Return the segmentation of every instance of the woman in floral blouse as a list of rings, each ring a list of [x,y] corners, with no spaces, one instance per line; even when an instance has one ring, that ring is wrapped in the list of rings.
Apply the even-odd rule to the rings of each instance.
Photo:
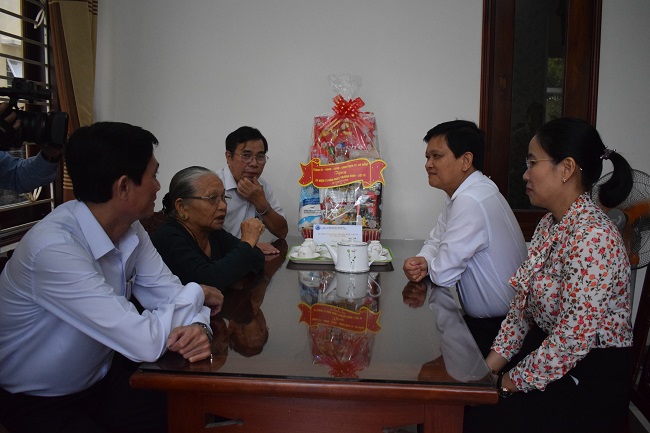
[[[600,187],[599,200],[606,207],[614,207],[625,199],[631,190],[632,176],[630,165],[621,155],[605,147],[597,131],[585,121],[563,118],[548,122],[540,128],[529,144],[525,174],[526,192],[532,204],[550,210],[537,226],[528,251],[528,257],[509,282],[517,291],[486,362],[496,376],[501,400],[495,405],[468,407],[465,417],[465,432],[549,432],[615,432],[626,415],[629,402],[629,348],[632,344],[630,292],[630,267],[624,244],[616,227],[590,197],[591,187],[600,177],[604,160],[610,160],[614,169],[611,179]]]

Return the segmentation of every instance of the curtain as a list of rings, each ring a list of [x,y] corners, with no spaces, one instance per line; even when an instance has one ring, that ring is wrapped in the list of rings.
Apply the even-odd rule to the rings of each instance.
[[[53,57],[51,61],[55,70],[57,94],[59,99],[60,110],[69,114],[68,134],[70,134],[81,126],[93,124],[93,107],[97,16],[99,0],[49,0],[49,11],[52,49]],[[71,182],[64,164],[63,187],[63,202],[74,198]]]

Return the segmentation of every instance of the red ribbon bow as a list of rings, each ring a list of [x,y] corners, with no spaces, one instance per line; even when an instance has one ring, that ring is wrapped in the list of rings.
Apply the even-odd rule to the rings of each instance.
[[[335,104],[333,110],[337,116],[342,118],[345,117],[352,119],[356,118],[359,112],[359,109],[365,105],[362,99],[358,97],[353,100],[347,100],[342,96],[339,93],[333,100]]]
[[[337,141],[338,133],[337,129],[341,123],[348,121],[354,127],[347,133],[354,135],[356,138],[347,144],[355,143],[352,148],[366,149],[366,145],[372,145],[372,126],[368,120],[360,115],[359,109],[365,105],[362,99],[358,97],[352,100],[347,100],[339,94],[333,100],[335,104],[333,108],[334,114],[323,125],[319,138],[332,133]],[[369,134],[369,137],[365,138],[365,134]]]

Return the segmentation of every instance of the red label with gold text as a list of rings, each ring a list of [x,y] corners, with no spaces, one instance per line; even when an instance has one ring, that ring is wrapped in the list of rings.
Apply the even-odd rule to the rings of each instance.
[[[298,306],[301,311],[300,322],[306,323],[310,326],[315,326],[319,325],[332,326],[355,332],[363,332],[367,330],[375,333],[380,331],[381,327],[379,323],[381,312],[376,313],[371,311],[366,307],[361,307],[359,311],[352,311],[339,307],[327,304],[317,303],[311,306],[305,303],[300,303]]]
[[[383,160],[379,159],[372,162],[365,158],[360,158],[338,163],[321,165],[320,160],[314,157],[308,164],[301,164],[302,176],[298,181],[300,185],[306,186],[312,183],[318,188],[338,187],[362,181],[363,187],[369,187],[378,182],[384,184],[383,171],[387,165]]]

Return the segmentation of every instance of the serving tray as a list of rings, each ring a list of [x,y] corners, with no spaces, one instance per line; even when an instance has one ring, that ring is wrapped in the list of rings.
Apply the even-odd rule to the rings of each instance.
[[[297,254],[300,245],[295,245],[290,248],[287,253],[287,259],[292,262],[297,263],[324,264],[333,264],[333,261],[326,248],[318,246],[318,256],[313,258],[298,257]],[[371,265],[387,264],[391,263],[393,258],[392,253],[389,248],[384,247],[385,253],[380,256],[377,260],[373,261]]]

